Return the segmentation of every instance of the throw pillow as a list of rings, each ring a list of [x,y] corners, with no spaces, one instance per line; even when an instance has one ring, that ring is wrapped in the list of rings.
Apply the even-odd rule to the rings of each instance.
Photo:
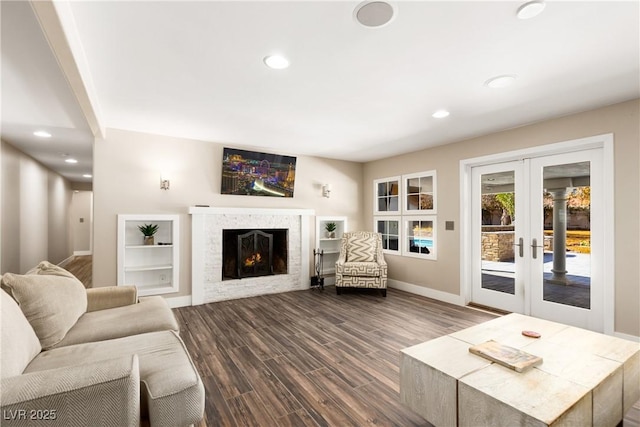
[[[2,278],[2,284],[4,288],[8,288],[12,296],[16,301],[38,337],[42,346],[45,350],[50,348],[63,339],[66,334],[86,311],[87,307],[86,291],[82,283],[69,272],[44,260],[35,268],[31,270],[25,275],[6,273]]]
[[[369,235],[354,235],[349,238],[347,249],[347,262],[375,262],[376,244],[376,237]]]
[[[40,343],[33,329],[16,303],[5,291],[0,291],[0,319],[2,326],[0,328],[2,345],[0,345],[0,371],[2,378],[6,378],[22,374],[27,365],[40,353],[41,349]]]

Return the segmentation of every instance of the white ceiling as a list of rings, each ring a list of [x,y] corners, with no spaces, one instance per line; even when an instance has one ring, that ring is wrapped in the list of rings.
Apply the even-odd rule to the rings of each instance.
[[[310,155],[357,161],[373,160],[632,99],[640,96],[640,2],[548,1],[544,13],[530,20],[518,20],[514,14],[522,1],[419,1],[391,2],[397,13],[391,23],[379,28],[365,28],[352,17],[359,1],[193,1],[76,1],[69,4],[94,87],[102,122],[108,127],[211,141],[229,146],[289,154]],[[53,129],[57,153],[90,149],[92,137],[77,105],[27,3],[2,2],[2,137],[20,147],[33,148],[32,128],[46,126]],[[519,75],[512,87],[494,90],[483,85],[488,78],[503,74]],[[271,70],[263,64],[264,56],[280,52],[292,62],[287,70]],[[432,119],[432,113],[443,107],[452,113],[445,119]]]

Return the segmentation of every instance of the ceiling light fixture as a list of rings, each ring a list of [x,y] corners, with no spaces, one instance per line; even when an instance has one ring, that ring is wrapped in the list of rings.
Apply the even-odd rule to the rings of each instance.
[[[509,74],[511,75],[502,75],[494,77],[489,79],[484,83],[486,87],[495,88],[503,88],[511,85],[516,79],[518,75]]]
[[[280,55],[269,55],[271,56],[266,56],[263,60],[265,64],[270,68],[279,70],[288,68],[290,63],[286,58]]]
[[[450,112],[446,110],[442,109],[433,113],[432,116],[433,117],[438,119],[448,117],[450,114]]]
[[[83,174],[82,176],[85,178],[92,178],[92,175],[90,174]]]
[[[516,15],[518,18],[523,20],[532,18],[540,14],[544,9],[546,5],[543,0],[532,0],[521,5],[517,10]]]
[[[52,134],[46,131],[42,130],[38,130],[38,131],[33,132],[33,135],[43,138],[51,138],[52,136]]]
[[[354,19],[362,25],[366,27],[373,28],[381,27],[389,23],[393,19],[395,12],[393,6],[388,3],[381,1],[365,1],[357,6],[354,11]]]
[[[73,158],[69,158],[65,159],[66,164],[67,163],[74,164],[78,163],[78,160],[77,160]]]

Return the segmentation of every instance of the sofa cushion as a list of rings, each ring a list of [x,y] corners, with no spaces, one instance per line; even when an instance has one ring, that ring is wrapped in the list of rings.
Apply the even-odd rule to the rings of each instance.
[[[165,299],[159,296],[140,298],[139,303],[113,308],[88,312],[82,315],[61,341],[53,347],[60,347],[82,343],[100,341],[151,332],[174,330],[178,331],[179,327],[172,312]]]
[[[142,399],[141,408],[147,408],[151,426],[173,426],[195,424],[202,418],[204,410],[204,387],[183,343],[174,331],[163,331],[132,336],[111,340],[57,348],[40,354],[30,363],[25,372],[34,372],[61,367],[72,366],[90,361],[94,362],[127,355],[138,354],[139,362]]]
[[[6,378],[22,374],[27,365],[31,362],[33,358],[41,352],[41,345],[34,331],[15,301],[3,290],[0,293],[0,329],[1,333],[0,350],[0,373],[2,378]]]
[[[376,246],[376,235],[363,235],[353,234],[348,241],[346,261],[349,262],[375,262]]]
[[[343,267],[342,272],[343,275],[348,276],[373,277],[379,277],[381,269],[379,264],[375,262],[346,262]]]
[[[63,339],[65,335],[87,309],[87,300],[85,288],[72,274],[63,269],[48,262],[44,261],[25,275],[5,273],[2,278],[2,284],[16,301],[38,337],[43,348],[48,349]]]

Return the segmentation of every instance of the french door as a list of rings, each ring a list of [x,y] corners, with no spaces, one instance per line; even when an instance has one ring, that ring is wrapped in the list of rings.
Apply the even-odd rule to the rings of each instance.
[[[475,303],[508,311],[521,313],[599,331],[604,330],[604,213],[602,147],[568,153],[540,156],[493,164],[476,166],[471,169],[471,300]]]

